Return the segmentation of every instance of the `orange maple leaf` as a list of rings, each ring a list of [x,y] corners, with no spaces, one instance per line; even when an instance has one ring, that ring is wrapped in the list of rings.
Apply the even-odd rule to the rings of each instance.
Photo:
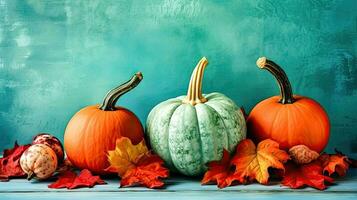
[[[105,170],[112,172],[116,172],[122,178],[120,183],[120,187],[136,185],[143,185],[147,187],[152,188],[162,187],[164,184],[160,178],[167,178],[169,175],[169,170],[163,166],[164,162],[159,156],[155,155],[150,152],[145,144],[143,139],[139,144],[135,145],[132,144],[129,138],[124,137],[116,140],[116,148],[112,151],[108,151],[108,159],[110,166]]]
[[[279,148],[279,144],[273,140],[267,139],[259,143],[257,147],[255,145],[250,139],[245,139],[239,143],[236,149],[236,153],[232,160],[232,164],[234,164],[236,168],[234,175],[235,178],[244,183],[248,181],[256,180],[262,184],[267,184],[269,179],[269,175],[268,168],[273,168],[281,170],[285,170],[283,163],[284,163],[289,159],[289,155],[284,151]]]
[[[345,176],[347,171],[349,168],[350,162],[347,156],[346,156],[340,152],[336,151],[336,154],[323,154],[318,158],[322,161],[323,171],[323,172],[328,174],[330,176],[334,173],[336,172],[339,176]]]
[[[126,137],[122,137],[122,138],[116,140],[116,146],[114,150],[112,151],[108,151],[108,160],[110,164],[110,165],[106,170],[106,171],[118,173],[120,177],[124,176],[125,172],[133,168],[135,168],[138,158],[148,152],[148,149],[146,145],[145,146],[145,142],[143,139],[139,144],[135,145],[132,144],[130,139]]]
[[[224,148],[222,159],[219,161],[211,161],[208,165],[209,170],[205,173],[203,179],[201,180],[201,184],[207,184],[213,182],[217,183],[217,184],[219,188],[223,188],[231,185],[233,181],[235,181],[236,180],[234,176],[233,177],[234,171],[234,166],[231,165],[229,152],[225,149]]]
[[[321,190],[327,189],[325,183],[332,183],[333,179],[327,176],[323,175],[323,169],[319,160],[316,160],[308,164],[298,164],[291,162],[286,163],[285,168],[286,166],[286,170],[282,181],[282,185],[287,186],[294,189],[299,188],[301,188],[305,186],[308,186]]]
[[[326,189],[326,183],[331,183],[335,180],[329,176],[336,172],[340,176],[344,176],[349,168],[351,162],[347,156],[336,150],[336,154],[327,154],[325,153],[321,155],[314,161],[310,163],[306,164],[298,164],[291,162],[285,164],[286,171],[283,177],[282,184],[291,188],[301,188],[305,186],[309,186],[317,189],[322,190]]]
[[[167,168],[163,167],[164,162],[160,157],[149,152],[140,157],[140,158],[136,164],[136,167],[130,170],[128,170],[122,178],[120,185],[120,187],[136,185],[143,185],[149,188],[158,188],[163,186],[164,184],[165,183],[160,180],[160,178],[167,178],[169,175],[169,171]]]

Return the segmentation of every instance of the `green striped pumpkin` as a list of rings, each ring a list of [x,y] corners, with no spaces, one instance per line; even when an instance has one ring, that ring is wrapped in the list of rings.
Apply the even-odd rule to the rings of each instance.
[[[230,152],[234,151],[237,144],[246,137],[246,126],[244,116],[240,108],[230,99],[224,95],[219,93],[213,93],[205,95],[202,94],[202,79],[204,70],[208,62],[206,58],[202,58],[194,70],[192,74],[187,95],[167,100],[154,107],[150,113],[147,120],[146,129],[152,149],[162,158],[171,170],[180,172],[185,175],[192,176],[202,175],[207,169],[206,164],[210,161],[221,159],[224,147]]]

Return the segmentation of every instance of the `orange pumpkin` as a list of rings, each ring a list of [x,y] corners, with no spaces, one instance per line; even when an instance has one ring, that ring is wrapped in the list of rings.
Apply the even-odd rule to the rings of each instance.
[[[107,158],[107,151],[115,149],[116,139],[123,137],[127,137],[135,144],[139,143],[143,138],[143,128],[138,118],[130,111],[122,107],[116,107],[115,104],[120,96],[137,86],[142,79],[142,74],[139,72],[132,77],[129,81],[108,92],[101,105],[94,105],[83,108],[72,117],[66,128],[64,138],[64,145],[67,156],[73,165],[81,169],[85,168],[97,174],[108,174],[105,170],[109,165]]]
[[[272,139],[278,142],[282,148],[287,150],[296,145],[305,145],[316,152],[320,152],[324,149],[328,142],[329,137],[330,125],[327,114],[319,103],[310,98],[296,95],[293,95],[292,88],[285,72],[274,62],[262,57],[257,60],[257,64],[259,68],[268,70],[276,78],[280,88],[281,95],[272,97],[264,100],[257,104],[252,110],[247,120],[248,131],[254,139],[258,142],[268,138]]]

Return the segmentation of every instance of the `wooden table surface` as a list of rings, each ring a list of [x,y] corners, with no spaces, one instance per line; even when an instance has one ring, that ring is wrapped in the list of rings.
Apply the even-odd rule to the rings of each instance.
[[[148,189],[141,187],[119,188],[119,181],[116,179],[106,179],[107,185],[98,185],[92,188],[84,188],[71,190],[63,189],[48,189],[47,186],[50,182],[29,181],[21,179],[15,179],[8,182],[0,182],[0,200],[17,199],[34,199],[39,200],[44,199],[48,200],[65,199],[85,199],[89,200],[93,199],[97,200],[102,199],[149,199],[189,199],[246,199],[250,198],[259,199],[296,199],[303,200],[304,197],[309,200],[318,199],[357,199],[357,169],[351,169],[346,177],[336,179],[335,184],[323,191],[320,191],[312,188],[308,188],[293,190],[279,185],[278,183],[267,186],[256,184],[232,186],[220,190],[214,185],[200,186],[200,179],[194,179],[179,177],[170,178],[166,181],[167,185],[164,189]]]

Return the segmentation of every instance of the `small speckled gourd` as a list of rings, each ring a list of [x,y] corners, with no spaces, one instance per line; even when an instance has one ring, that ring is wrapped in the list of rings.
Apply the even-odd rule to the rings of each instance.
[[[64,159],[64,153],[63,146],[59,139],[56,137],[50,134],[46,133],[39,133],[41,134],[37,134],[34,138],[32,144],[44,144],[48,146],[53,150],[55,151],[58,161],[58,163],[62,163],[62,162]]]
[[[244,115],[241,110],[231,99],[220,93],[202,94],[202,80],[204,70],[208,62],[204,56],[198,63],[192,74],[187,94],[187,96],[180,96],[163,102],[154,107],[150,113],[147,120],[146,129],[152,148],[165,162],[170,169],[181,173],[188,176],[195,176],[200,175],[207,170],[206,164],[211,161],[221,159],[223,149],[233,152],[237,144],[246,137],[246,127]]]
[[[31,146],[30,146],[22,155],[20,159],[20,164],[23,171],[28,175],[27,179],[29,180],[35,177],[40,180],[46,179],[50,177],[55,171],[57,167],[57,157],[55,152],[51,148],[46,145],[42,144],[35,144]]]
[[[305,145],[296,145],[289,149],[289,154],[291,158],[295,163],[300,164],[307,164],[317,159],[317,158],[321,155],[315,151],[310,149],[310,148]]]

